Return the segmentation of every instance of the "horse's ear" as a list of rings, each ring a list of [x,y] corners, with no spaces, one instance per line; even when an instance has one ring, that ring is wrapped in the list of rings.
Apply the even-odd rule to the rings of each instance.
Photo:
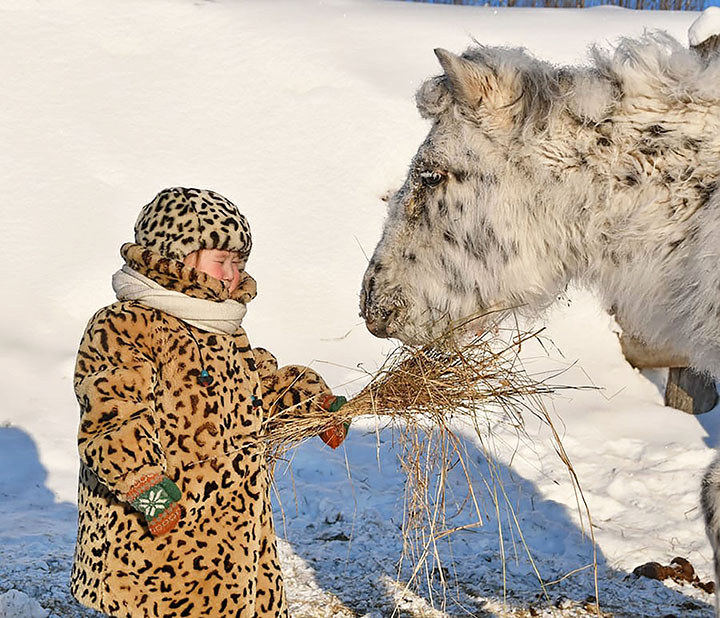
[[[473,107],[477,106],[480,102],[490,94],[493,89],[497,87],[497,80],[493,71],[488,68],[484,70],[479,65],[441,48],[436,48],[434,51],[448,79],[450,91],[457,102]]]

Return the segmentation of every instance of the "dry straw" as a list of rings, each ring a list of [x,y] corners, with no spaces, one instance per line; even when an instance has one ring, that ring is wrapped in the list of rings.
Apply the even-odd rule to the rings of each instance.
[[[393,351],[363,389],[335,413],[320,410],[298,416],[289,408],[267,425],[269,454],[274,461],[283,458],[289,449],[333,426],[361,417],[377,417],[380,423],[391,426],[401,465],[406,475],[403,530],[404,560],[410,569],[407,586],[423,583],[431,595],[439,588],[445,593],[452,570],[441,565],[439,544],[455,532],[483,525],[488,500],[475,494],[472,469],[479,453],[469,454],[465,446],[468,434],[472,436],[487,461],[490,478],[483,479],[499,526],[502,519],[511,523],[513,537],[532,560],[510,500],[505,491],[496,461],[493,431],[499,422],[523,434],[525,415],[533,414],[549,426],[555,449],[566,466],[573,484],[582,521],[592,537],[592,526],[577,478],[543,403],[543,397],[562,387],[543,379],[534,379],[523,368],[518,356],[526,341],[539,338],[540,331],[529,333],[512,332],[509,344],[506,332],[488,331],[468,338],[455,329],[440,339],[422,347],[400,346]],[[452,513],[447,513],[451,502],[455,511],[459,502],[472,507],[475,521],[457,528],[452,525]],[[448,476],[458,468],[467,482],[466,494],[459,501],[455,487],[448,501]],[[504,558],[507,548],[501,547],[503,576],[505,572]],[[535,569],[540,585],[545,589],[540,573]]]
[[[269,450],[277,459],[288,449],[329,428],[360,416],[382,416],[404,421],[411,425],[421,424],[441,428],[452,417],[464,417],[472,421],[477,419],[478,410],[500,410],[513,422],[522,425],[522,410],[530,408],[525,398],[553,392],[553,387],[529,377],[518,365],[517,354],[525,341],[538,335],[534,333],[516,336],[511,343],[498,345],[498,339],[486,333],[464,341],[453,332],[422,347],[400,345],[389,355],[367,385],[337,412],[331,413],[319,408],[299,416],[292,407],[267,422]]]

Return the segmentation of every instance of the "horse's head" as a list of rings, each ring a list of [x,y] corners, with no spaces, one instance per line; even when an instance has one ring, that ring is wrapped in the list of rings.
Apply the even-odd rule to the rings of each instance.
[[[562,73],[518,50],[479,47],[457,56],[443,50],[435,50],[445,75],[426,81],[416,94],[419,113],[433,122],[430,132],[413,159],[405,183],[391,198],[383,234],[366,271],[361,292],[361,312],[371,333],[381,337],[396,337],[406,342],[417,342],[436,336],[455,321],[489,310],[547,303],[565,284],[565,269],[553,256],[555,246],[563,244],[554,214],[547,217],[540,188],[556,182],[545,152],[541,157],[537,151],[538,136],[548,135],[564,116]],[[566,144],[549,144],[548,148],[562,158]]]

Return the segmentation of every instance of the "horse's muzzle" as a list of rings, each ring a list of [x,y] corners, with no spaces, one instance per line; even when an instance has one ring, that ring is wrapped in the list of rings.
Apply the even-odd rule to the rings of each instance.
[[[387,338],[393,336],[388,327],[396,316],[396,308],[387,308],[380,305],[376,297],[376,280],[373,275],[369,275],[364,278],[362,290],[360,296],[360,315],[364,320],[369,331],[375,336],[381,338]]]

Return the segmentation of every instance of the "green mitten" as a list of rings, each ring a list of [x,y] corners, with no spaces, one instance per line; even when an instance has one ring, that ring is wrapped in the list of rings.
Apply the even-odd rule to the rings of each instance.
[[[178,503],[181,497],[181,493],[175,482],[160,474],[152,474],[143,477],[135,483],[128,493],[127,500],[133,507],[145,516],[151,533],[156,537],[172,530],[179,520],[181,515],[181,510]]]
[[[335,396],[334,400],[329,404],[328,410],[331,412],[335,412],[339,410],[346,402],[347,404],[347,399],[343,396]]]

